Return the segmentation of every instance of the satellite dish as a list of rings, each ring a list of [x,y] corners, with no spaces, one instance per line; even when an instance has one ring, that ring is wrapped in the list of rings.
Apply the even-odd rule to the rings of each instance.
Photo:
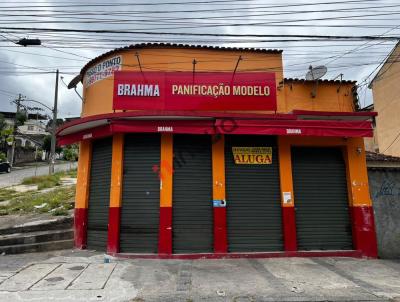
[[[306,80],[312,81],[317,80],[323,77],[327,72],[327,67],[322,65],[323,66],[318,66],[314,68],[311,66],[310,65],[309,70],[306,75]]]

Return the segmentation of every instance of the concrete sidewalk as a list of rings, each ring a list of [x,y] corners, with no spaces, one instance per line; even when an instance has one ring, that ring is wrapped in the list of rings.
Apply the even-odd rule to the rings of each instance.
[[[199,301],[233,301],[237,302],[258,301],[400,301],[395,297],[400,297],[400,262],[384,260],[372,260],[345,258],[289,258],[210,260],[147,260],[139,259],[133,260],[111,259],[110,263],[104,263],[104,255],[85,251],[62,251],[58,252],[0,256],[0,301],[169,301],[173,302],[178,301],[190,302]]]

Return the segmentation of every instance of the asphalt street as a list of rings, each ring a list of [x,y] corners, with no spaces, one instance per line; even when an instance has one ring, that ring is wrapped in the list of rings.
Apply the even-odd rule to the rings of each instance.
[[[0,188],[6,187],[14,185],[20,184],[23,179],[27,177],[44,175],[48,174],[49,170],[49,165],[42,165],[37,167],[15,168],[12,169],[11,173],[0,173]],[[55,165],[55,170],[56,172],[60,171],[64,171],[68,170],[77,166],[76,162],[72,163],[64,163]]]
[[[10,255],[0,256],[0,301],[118,301],[141,302],[156,301],[169,302],[222,301],[245,302],[270,301],[400,301],[400,262],[388,260],[341,258],[297,258],[190,260],[126,259],[106,258],[103,254],[88,251],[66,250],[49,253],[37,253],[22,255]]]

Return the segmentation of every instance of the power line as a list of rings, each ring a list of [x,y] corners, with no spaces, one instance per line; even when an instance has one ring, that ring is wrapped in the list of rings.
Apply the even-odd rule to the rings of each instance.
[[[382,36],[384,37],[369,35],[359,35],[361,36],[353,35],[317,35],[295,34],[249,34],[251,33],[243,34],[229,34],[207,33],[167,32],[153,32],[141,31],[119,30],[95,29],[83,29],[39,28],[15,27],[2,27],[6,30],[28,30],[34,32],[50,31],[53,32],[68,32],[91,33],[116,33],[114,34],[123,33],[132,34],[155,35],[187,36],[202,36],[225,37],[249,37],[278,38],[282,37],[287,38],[301,38],[305,41],[312,38],[326,40],[350,40],[354,41],[367,40],[376,40],[395,41],[400,40],[400,36]]]
[[[207,1],[185,1],[184,3],[180,2],[167,2],[147,3],[130,3],[94,4],[79,4],[57,5],[39,5],[7,6],[1,6],[0,8],[4,9],[11,8],[22,8],[26,11],[26,8],[60,8],[83,7],[116,7],[120,6],[124,7],[135,6],[148,6],[171,5],[176,5],[199,4],[203,4],[228,3],[231,5],[235,2],[254,2],[254,0],[242,0],[238,1],[232,0],[211,0]],[[350,0],[348,1],[319,2],[309,3],[305,3],[297,4],[289,3],[277,5],[270,5],[265,8],[271,8],[286,7],[290,6],[294,7],[299,6],[310,6],[323,5],[348,4],[361,3],[378,2],[381,0]]]

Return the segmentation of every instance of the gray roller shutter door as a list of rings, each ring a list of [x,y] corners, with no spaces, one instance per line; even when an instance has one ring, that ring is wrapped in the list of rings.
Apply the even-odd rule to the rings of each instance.
[[[211,149],[211,137],[203,135],[174,135],[174,160],[173,195],[173,249],[174,253],[198,253],[213,252],[213,218],[212,195],[212,172]]]
[[[352,238],[348,204],[348,197],[345,162],[344,162],[341,148],[324,148],[294,147],[292,150],[292,163],[294,194],[298,248],[300,250],[341,250],[352,249]]]
[[[160,134],[131,134],[125,136],[124,147],[123,187],[121,217],[120,238],[120,252],[141,253],[158,253],[158,248],[159,215],[160,199],[160,180],[157,172],[153,169],[160,164]]]
[[[228,248],[229,252],[252,252],[279,251],[283,249],[282,223],[280,193],[280,187],[278,154],[276,137],[268,136],[243,136],[233,135],[225,137],[225,160],[226,182],[227,219],[228,241]],[[272,147],[272,164],[266,165],[255,165],[235,164],[232,152],[232,147]]]
[[[106,251],[108,231],[108,220],[110,197],[111,171],[112,153],[112,138],[107,138],[105,139],[97,140],[93,141],[92,148],[92,155],[90,175],[88,210],[87,243],[87,248],[102,251]]]

